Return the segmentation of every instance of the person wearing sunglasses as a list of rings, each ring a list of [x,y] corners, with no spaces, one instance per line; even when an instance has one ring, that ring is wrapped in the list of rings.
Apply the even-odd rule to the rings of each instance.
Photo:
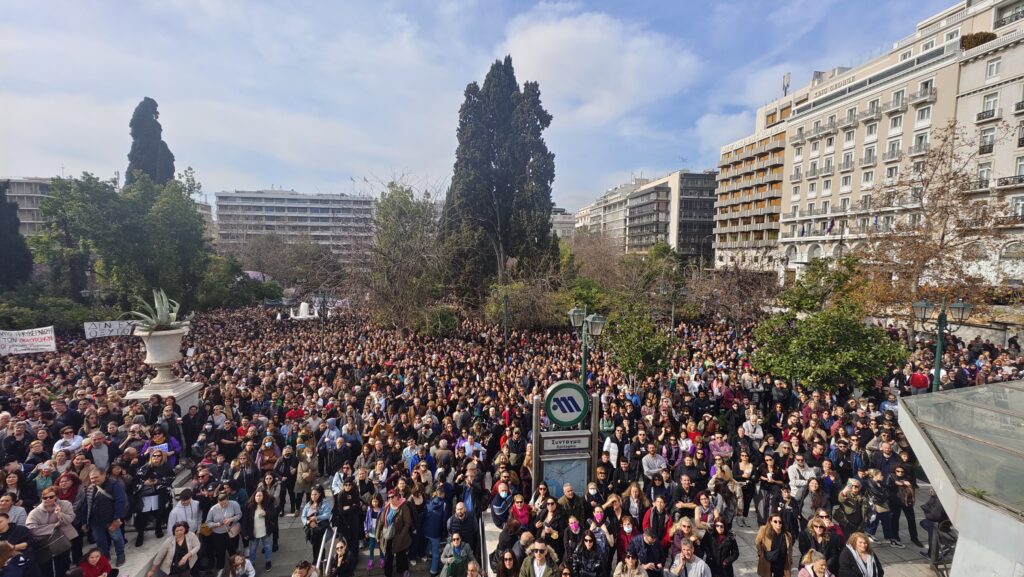
[[[518,577],[520,568],[520,564],[515,554],[512,549],[504,550],[499,549],[498,554],[498,565],[496,571],[497,577]]]
[[[760,528],[755,539],[755,548],[758,558],[758,575],[762,577],[788,577],[790,570],[792,546],[792,539],[784,529],[782,516],[778,514],[771,514],[768,519],[768,523]]]
[[[568,563],[572,573],[576,577],[597,577],[603,574],[604,562],[604,557],[600,548],[598,548],[595,537],[592,531],[587,530],[583,534],[581,542],[573,554],[569,556]]]
[[[614,571],[613,577],[649,577],[646,571],[639,563],[636,554],[627,551],[622,561],[619,562]]]
[[[327,572],[327,577],[353,577],[356,567],[356,552],[349,548],[347,541],[344,537],[339,537],[334,546],[334,553],[331,564]]]
[[[524,560],[519,572],[519,577],[555,577],[557,569],[555,562],[551,557],[551,553],[547,545],[541,541],[536,541],[528,550],[530,554],[528,558]],[[568,572],[567,568],[561,571]]]
[[[733,565],[739,557],[739,549],[735,537],[731,534],[724,520],[716,519],[711,525],[702,540],[703,559],[712,569],[712,573],[717,577],[730,577],[734,576]]]
[[[51,486],[41,490],[41,503],[28,513],[26,525],[37,543],[45,543],[55,531],[62,531],[69,541],[77,537],[77,532],[74,526],[75,513],[73,505],[67,501],[58,499],[56,487]],[[50,560],[39,564],[44,576],[51,577],[62,576],[69,569],[71,561],[70,549],[54,557]]]
[[[443,565],[441,573],[443,577],[466,577],[469,563],[476,561],[472,548],[468,543],[464,543],[461,534],[457,533],[453,533],[448,543],[441,554],[441,561]]]
[[[830,572],[834,573],[838,571],[838,559],[843,547],[843,540],[835,532],[831,523],[830,516],[825,509],[818,509],[808,522],[805,530],[800,532],[798,540],[798,546],[802,560],[809,552],[814,551],[819,553],[825,558],[827,566]]]

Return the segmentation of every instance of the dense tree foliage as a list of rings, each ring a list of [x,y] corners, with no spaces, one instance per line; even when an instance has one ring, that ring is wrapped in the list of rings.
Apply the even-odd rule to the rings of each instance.
[[[4,181],[0,183],[0,289],[11,289],[29,279],[32,271],[32,256],[24,239],[19,232],[20,220],[17,213],[18,207],[14,202],[8,201],[7,194],[9,182]]]
[[[133,141],[128,157],[129,163],[126,179],[126,185],[131,185],[138,177],[139,171],[149,176],[152,181],[162,185],[174,178],[174,156],[167,145],[162,139],[162,127],[159,121],[158,103],[153,99],[147,96],[137,105],[130,122],[130,131]]]
[[[651,314],[651,309],[642,303],[624,301],[619,304],[610,316],[607,331],[607,341],[612,353],[612,360],[632,378],[643,378],[666,368],[674,337],[666,330],[659,328]]]
[[[398,327],[413,327],[419,325],[446,327],[448,322],[427,322],[423,315],[432,315],[438,319],[449,319],[451,315],[431,309],[431,305],[443,296],[443,271],[448,262],[447,243],[442,241],[440,234],[440,205],[430,193],[416,194],[410,186],[396,182],[389,182],[382,193],[375,216],[374,244],[370,254],[369,286],[372,306],[376,319],[383,324]]]
[[[752,358],[754,368],[788,380],[793,379],[807,387],[834,390],[841,384],[857,387],[868,387],[894,364],[903,362],[909,354],[901,344],[891,339],[883,329],[866,323],[864,310],[859,293],[864,285],[855,258],[845,257],[835,262],[817,258],[810,263],[803,277],[780,295],[780,300],[788,309],[767,318],[755,330],[754,335],[757,346]]]
[[[503,285],[511,261],[516,262],[520,270],[547,270],[558,263],[557,240],[551,232],[551,187],[554,177],[554,156],[547,147],[541,133],[551,124],[552,116],[542,107],[538,83],[528,81],[520,88],[513,69],[511,58],[507,56],[504,60],[494,62],[481,87],[475,81],[467,86],[460,114],[455,166],[443,213],[443,231],[455,246],[448,269],[453,287],[459,295],[478,301],[492,278]]]

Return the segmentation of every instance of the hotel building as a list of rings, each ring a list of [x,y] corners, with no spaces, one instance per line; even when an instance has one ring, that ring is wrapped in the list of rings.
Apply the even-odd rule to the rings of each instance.
[[[278,234],[287,242],[307,241],[327,246],[344,262],[351,261],[368,250],[373,240],[374,198],[339,194],[301,194],[295,191],[273,190],[229,191],[215,193],[218,237],[218,247],[229,252],[239,247],[255,235]]]

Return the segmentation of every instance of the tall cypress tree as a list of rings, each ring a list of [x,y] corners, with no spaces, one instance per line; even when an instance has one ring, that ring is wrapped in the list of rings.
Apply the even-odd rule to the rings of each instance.
[[[129,162],[125,185],[131,185],[135,179],[135,172],[139,170],[148,174],[153,182],[162,185],[174,178],[174,156],[167,145],[162,139],[162,127],[158,120],[159,115],[157,102],[149,97],[145,97],[136,108],[130,122],[130,129],[133,140],[131,149],[128,156]]]
[[[447,237],[457,245],[451,267],[454,285],[462,296],[481,296],[488,278],[505,283],[505,268],[510,259],[515,259],[522,270],[536,270],[545,258],[557,263],[557,241],[551,231],[551,187],[554,177],[554,155],[548,149],[541,133],[551,124],[552,116],[542,107],[539,86],[536,82],[526,82],[520,90],[509,55],[504,60],[494,61],[481,87],[475,81],[467,86],[460,116],[454,173],[444,207],[444,226]]]
[[[18,205],[8,200],[7,193],[9,186],[9,181],[2,181],[0,185],[0,289],[10,289],[25,281],[30,277],[32,270],[32,255],[23,236],[19,232],[20,220],[17,214]]]

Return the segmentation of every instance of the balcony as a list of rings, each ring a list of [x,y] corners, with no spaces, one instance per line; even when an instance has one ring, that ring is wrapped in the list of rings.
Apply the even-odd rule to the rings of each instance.
[[[880,119],[881,115],[880,109],[876,107],[872,107],[862,112],[858,115],[858,122],[866,122]]]
[[[994,142],[982,142],[979,146],[978,155],[984,155],[993,153],[994,147]]]
[[[1008,216],[1000,216],[995,218],[995,222],[996,226],[1018,226],[1024,223],[1024,216],[1020,215],[1010,215]]]
[[[925,154],[927,153],[930,147],[930,143],[926,143],[928,142],[914,145],[909,150],[909,156],[915,156]]]
[[[844,129],[855,126],[858,122],[857,115],[855,114],[848,114],[846,117],[842,118],[838,121],[837,125],[839,129]]]
[[[814,129],[813,136],[816,138],[829,135],[831,134],[835,134],[836,130],[836,122],[829,122]]]
[[[834,172],[834,166],[832,165],[824,165],[826,166],[822,167],[821,172],[820,171],[821,176],[829,176],[833,174]]]
[[[840,162],[839,169],[840,172],[847,172],[854,169],[855,164],[852,160],[841,163]]]
[[[901,99],[899,100],[895,100],[885,104],[881,108],[882,112],[890,115],[905,112],[907,109],[907,104],[906,100]]]
[[[1022,136],[1018,138],[1017,142],[1017,146],[1020,147],[1024,147],[1024,136]]]
[[[804,143],[806,140],[804,132],[802,130],[797,132],[797,133],[790,137],[789,141],[791,145],[794,145]]]
[[[984,190],[988,189],[990,185],[990,179],[986,178],[977,178],[973,183],[969,184],[969,190],[973,190],[977,191]]]
[[[1019,20],[1024,19],[1024,9],[1020,9],[1013,12],[995,21],[994,28],[999,28],[1006,25],[1010,24]]]
[[[1024,100],[1017,102],[1014,107],[1014,113],[1016,114],[1020,114],[1024,113]]]
[[[765,182],[781,182],[783,179],[783,175],[781,171],[777,171],[771,172],[765,177]]]
[[[799,172],[795,172],[791,174],[789,178],[790,182],[798,182],[802,180],[803,176],[803,174]]]
[[[771,139],[765,147],[766,151],[780,150],[785,148],[785,141],[782,139],[776,139]]]
[[[894,162],[899,161],[902,157],[902,150],[891,150],[887,151],[883,154],[883,162]]]
[[[979,123],[992,121],[1001,119],[1002,113],[1002,108],[991,108],[993,109],[984,110],[980,112],[976,115],[976,122]]]
[[[1015,186],[1024,185],[1024,174],[1014,176],[1004,177],[997,179],[996,184],[997,187],[1011,187]]]
[[[871,167],[876,165],[877,159],[876,155],[869,155],[860,160],[860,167]]]
[[[831,208],[831,214],[846,214],[849,210],[849,206],[845,206],[839,205],[840,206],[835,206]]]
[[[937,90],[934,88],[927,88],[911,94],[909,98],[909,102],[914,105],[921,105],[935,102],[937,97]]]
[[[807,178],[813,178],[817,177],[820,173],[818,168],[817,167],[813,167],[807,170]]]

